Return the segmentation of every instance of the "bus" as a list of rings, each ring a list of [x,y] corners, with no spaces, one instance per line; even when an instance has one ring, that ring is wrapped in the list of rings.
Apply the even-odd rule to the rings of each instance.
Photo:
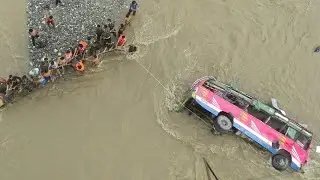
[[[220,133],[233,133],[242,134],[265,148],[272,153],[271,163],[274,168],[280,171],[286,170],[289,166],[296,171],[300,171],[303,165],[308,162],[311,146],[313,133],[301,124],[287,117],[285,112],[276,106],[272,106],[262,102],[239,90],[231,86],[218,81],[213,77],[204,77],[194,82],[188,95],[184,103],[184,107],[191,112],[200,111],[205,114],[211,121],[213,130]]]

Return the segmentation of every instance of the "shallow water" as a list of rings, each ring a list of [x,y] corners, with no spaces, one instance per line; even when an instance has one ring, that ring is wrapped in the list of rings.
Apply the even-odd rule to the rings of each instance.
[[[73,75],[27,97],[8,108],[3,112],[0,125],[0,179],[120,179],[206,179],[207,175],[202,160],[202,156],[207,159],[220,179],[317,179],[320,175],[319,155],[315,155],[304,175],[294,174],[290,171],[279,173],[271,167],[269,154],[236,137],[228,136],[213,136],[204,122],[183,113],[176,113],[169,111],[175,108],[179,96],[193,80],[204,75],[213,75],[223,81],[236,84],[239,88],[266,100],[272,97],[277,98],[290,115],[307,124],[316,134],[316,144],[319,138],[319,96],[315,94],[320,90],[320,86],[315,82],[320,76],[317,70],[320,65],[318,55],[311,52],[317,44],[319,28],[317,21],[317,10],[320,6],[317,1],[269,1],[248,0],[244,2],[227,0],[221,1],[202,0],[197,2],[188,0],[166,1],[140,1],[141,6],[128,31],[128,35],[134,37],[130,40],[139,46],[139,51],[135,56],[127,57],[113,54],[107,57],[101,66],[83,75]],[[18,61],[19,66],[5,59],[15,59],[10,55],[21,52],[13,48],[9,50],[1,47],[1,63],[8,63],[8,66],[0,66],[1,73],[23,70],[24,60]],[[28,42],[13,37],[25,37],[23,30],[15,32],[7,41],[10,47],[25,47]],[[23,13],[21,19],[14,21],[2,21],[7,29],[22,29]],[[11,11],[1,9],[1,13],[11,15]],[[12,6],[22,11],[24,5]]]

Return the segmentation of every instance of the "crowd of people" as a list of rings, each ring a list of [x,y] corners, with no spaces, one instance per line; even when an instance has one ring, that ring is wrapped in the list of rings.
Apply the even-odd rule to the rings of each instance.
[[[130,5],[129,10],[125,17],[124,21],[120,25],[118,29],[115,28],[115,22],[108,18],[106,24],[96,26],[95,33],[95,38],[89,37],[85,40],[82,40],[74,47],[69,48],[63,55],[59,53],[57,58],[44,56],[40,61],[41,62],[39,67],[34,67],[29,71],[28,75],[23,75],[22,77],[10,75],[8,78],[0,78],[0,107],[1,107],[8,103],[12,103],[15,96],[20,95],[26,95],[31,92],[36,88],[43,87],[49,82],[54,82],[58,77],[62,77],[67,69],[73,69],[77,72],[84,73],[86,64],[94,66],[100,64],[99,54],[116,50],[121,50],[130,53],[137,51],[137,47],[133,45],[126,45],[127,40],[125,34],[124,34],[126,27],[130,26],[131,17],[135,16],[138,5],[136,1],[132,1]],[[49,6],[45,6],[45,19],[46,25],[51,28],[55,28],[55,19],[50,13]],[[32,28],[28,30],[30,36],[33,48],[35,48],[37,39],[41,36],[40,31]],[[56,5],[62,5],[61,0],[56,0]],[[112,39],[116,39],[113,43]]]

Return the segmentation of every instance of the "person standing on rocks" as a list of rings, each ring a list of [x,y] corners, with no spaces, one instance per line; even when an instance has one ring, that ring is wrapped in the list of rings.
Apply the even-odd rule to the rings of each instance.
[[[131,5],[130,3],[129,13],[128,11],[127,16],[130,16],[132,12],[134,17],[135,16],[138,4],[136,1],[132,1]]]
[[[50,27],[51,25],[54,29],[55,27],[55,22],[52,15],[50,15],[50,16],[46,18],[46,24]]]
[[[65,66],[67,65],[66,59],[63,57],[59,57],[61,58],[58,58],[57,62],[59,71],[62,70],[62,76],[65,72],[64,67]]]
[[[71,50],[67,50],[64,55],[64,57],[66,64],[70,63],[73,57],[73,52]],[[71,47],[70,49],[72,49]]]
[[[100,41],[101,36],[103,33],[104,32],[102,27],[98,24],[96,28],[97,41]]]
[[[35,43],[36,38],[40,37],[39,36],[39,31],[37,30],[35,30],[31,28],[29,30],[29,34],[31,37],[33,47],[37,46],[36,45],[36,41]]]
[[[47,68],[46,70],[45,68],[43,72],[41,72],[41,75],[42,79],[41,77],[40,81],[43,87],[49,82],[49,81],[54,82],[55,78],[56,77],[52,75],[52,70],[50,70]]]
[[[112,21],[109,17],[107,20],[107,24],[110,30],[110,34],[111,32],[114,36],[115,38],[117,36],[115,28],[115,23],[113,22]]]
[[[131,16],[127,14],[125,18],[124,24],[126,25],[124,26],[131,26],[130,20],[131,22]]]
[[[110,30],[108,26],[109,25],[104,25],[104,32],[102,38],[103,38],[102,42],[103,46],[107,46],[108,50],[112,45],[111,36]]]
[[[59,69],[58,63],[55,61],[51,61],[49,66],[49,70],[53,70],[52,71],[57,73],[55,74],[59,74],[57,75],[61,77],[62,75]]]
[[[81,40],[78,45],[75,49],[73,56],[73,58],[79,57],[80,59],[81,61],[81,59],[84,55],[84,54],[87,49],[88,44],[84,41]]]
[[[88,45],[87,47],[88,51],[87,53],[89,56],[93,54],[94,48],[94,40],[93,39],[95,38],[87,37]]]
[[[120,26],[118,32],[118,38],[124,33],[125,29],[125,25],[124,24],[120,24]]]

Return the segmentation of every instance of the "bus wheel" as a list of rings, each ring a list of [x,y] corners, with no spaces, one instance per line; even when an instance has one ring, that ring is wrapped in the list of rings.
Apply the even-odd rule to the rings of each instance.
[[[228,118],[229,117],[222,115],[220,115],[214,120],[213,125],[216,131],[223,133],[225,133],[230,132],[233,126],[233,124],[232,120]]]
[[[290,154],[286,152],[279,152],[279,153],[272,156],[272,166],[276,169],[280,171],[283,171],[287,169],[291,162],[290,161]]]

